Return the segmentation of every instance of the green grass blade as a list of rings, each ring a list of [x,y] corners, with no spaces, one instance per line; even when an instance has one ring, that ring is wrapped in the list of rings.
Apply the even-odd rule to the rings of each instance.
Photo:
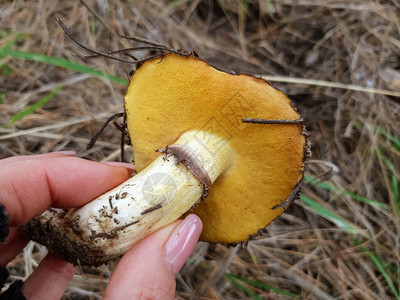
[[[398,285],[399,281],[399,271],[396,265],[390,263],[386,263],[382,265],[385,267],[383,268],[387,269],[393,274],[392,278]]]
[[[3,38],[11,34],[12,32],[8,30],[0,30],[0,37]]]
[[[378,269],[384,278],[390,288],[392,292],[395,296],[397,300],[400,299],[399,296],[399,294],[390,276],[386,270],[383,263],[382,262],[377,255],[373,253],[365,247],[362,247],[362,250],[366,253],[367,253]]]
[[[394,209],[398,216],[399,208],[400,208],[399,205],[400,200],[399,197],[399,182],[395,174],[396,169],[395,168],[394,164],[385,156],[380,152],[379,151],[379,156],[380,156],[382,160],[387,166],[392,173],[391,179],[392,191],[394,203]]]
[[[389,133],[387,132],[382,128],[376,125],[371,123],[371,126],[381,135],[385,137],[391,141],[394,145],[393,145],[395,149],[400,150],[400,140],[395,137]],[[365,125],[363,123],[359,122],[356,122],[354,123],[357,128],[361,130]]]
[[[398,212],[400,207],[399,204],[400,200],[399,193],[399,182],[395,174],[392,173],[392,190],[394,201],[395,207],[394,209]]]
[[[240,11],[241,12],[240,17],[242,21],[245,21],[246,19],[249,8],[249,1],[246,0],[242,0],[241,2],[241,6]]]
[[[9,51],[13,45],[14,45],[26,35],[20,33],[18,34],[17,34],[15,38],[4,46],[3,49],[6,49],[4,50]],[[0,55],[0,73],[5,76],[6,76],[10,75],[13,71],[14,70],[10,67],[6,65],[2,64],[2,58]],[[0,34],[2,37],[7,36],[11,34],[11,32],[8,32],[10,33],[4,35],[0,33]]]
[[[261,282],[240,277],[240,276],[232,274],[226,274],[226,275],[234,278],[252,286],[265,290],[271,290],[278,294],[284,295],[290,298],[295,298],[298,296],[285,290],[271,286],[268,285],[262,282]]]
[[[257,300],[261,300],[263,299],[260,295],[244,286],[236,279],[230,274],[225,273],[226,278],[232,282],[236,287],[244,292],[253,299]]]
[[[278,294],[284,295],[291,298],[295,298],[298,296],[297,295],[276,287],[270,286],[262,282],[254,280],[247,279],[233,274],[228,273],[224,273],[227,279],[228,279],[236,286],[240,289],[244,291],[244,288],[248,290],[248,294],[255,293],[254,295],[255,297],[259,296],[258,294],[248,289],[242,285],[238,282],[237,283],[238,280],[243,282],[254,287],[259,288],[265,290],[271,290]],[[203,268],[210,271],[214,270],[214,268],[205,263],[201,262],[199,265]],[[186,263],[194,263],[194,259],[189,258]],[[257,299],[259,298],[254,298]]]
[[[301,200],[309,206],[313,208],[313,210],[321,216],[335,223],[339,227],[353,234],[359,231],[355,226],[346,221],[342,218],[329,210],[323,207],[307,196],[303,194],[300,196]],[[377,255],[368,250],[367,248],[363,247],[362,250],[367,253],[370,258],[379,270],[385,279],[393,293],[396,297],[396,299],[399,299],[399,295],[391,279],[389,274],[385,271],[384,265]]]
[[[400,148],[400,140],[399,140],[392,135],[388,133],[382,128],[378,126],[375,126],[378,131],[378,133],[390,140],[394,145],[394,146],[398,151]]]
[[[18,33],[15,38],[4,46],[5,47],[1,48],[9,51],[13,45],[14,45],[20,40],[24,37],[25,37],[25,34],[19,33]]]
[[[172,9],[177,7],[187,2],[187,0],[176,0],[174,1],[169,4],[169,8],[171,8]]]
[[[265,5],[268,12],[272,13],[276,12],[275,11],[274,5],[273,5],[271,0],[265,0]]]
[[[399,294],[395,287],[395,286],[392,281],[391,277],[386,270],[387,269],[391,272],[392,272],[395,279],[397,282],[398,271],[397,267],[392,264],[387,263],[383,263],[381,259],[375,254],[368,249],[367,247],[363,246],[360,249],[369,256],[380,272],[385,279],[396,298],[397,299],[399,299]],[[362,243],[361,242],[358,238],[354,239],[354,244],[358,246]]]
[[[122,84],[128,84],[129,82],[128,80],[123,78],[111,75],[105,73],[82,64],[64,59],[60,58],[22,51],[14,51],[2,48],[0,51],[0,56],[10,56],[14,58],[21,59],[43,63],[49,64],[87,74],[96,77],[109,79],[110,81]]]
[[[42,98],[37,102],[13,117],[11,119],[8,123],[0,127],[2,128],[6,127],[17,122],[22,119],[26,116],[33,113],[34,111],[45,104],[49,101],[54,98],[54,96],[58,94],[58,92],[62,89],[64,85],[62,84],[57,87],[50,93]]]
[[[336,214],[330,210],[324,207],[309,197],[301,193],[300,197],[301,201],[311,208],[315,213],[323,217],[336,224],[336,226],[340,228],[353,234],[360,233],[361,230],[357,227]]]
[[[1,61],[0,64],[0,71],[1,75],[6,76],[7,76],[12,74],[14,70],[10,67],[7,65],[1,64]]]
[[[327,182],[319,182],[316,180],[312,180],[311,177],[306,175],[305,177],[306,181],[313,185],[326,190],[332,191],[338,194],[345,195],[351,197],[351,198],[367,204],[376,207],[386,209],[388,209],[388,205],[384,203],[364,197],[360,196],[345,189],[342,189],[335,186]]]

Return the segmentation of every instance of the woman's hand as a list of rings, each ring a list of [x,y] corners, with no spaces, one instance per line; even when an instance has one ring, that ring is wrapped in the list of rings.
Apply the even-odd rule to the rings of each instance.
[[[50,207],[69,208],[79,207],[121,183],[131,175],[134,169],[133,165],[118,163],[97,163],[75,157],[74,152],[56,152],[51,154],[28,156],[19,156],[0,160],[0,203],[4,206],[9,217],[10,232],[5,244],[0,244],[0,265],[5,266],[22,250],[28,241],[18,233],[18,227]],[[123,256],[116,269],[106,290],[105,298],[116,299],[131,299],[142,298],[173,299],[175,291],[175,276],[190,255],[199,237],[202,227],[200,219],[194,215],[189,215],[184,221],[179,220],[144,239],[133,247]],[[24,283],[22,289],[23,294],[29,299],[57,299],[61,298],[69,282],[76,270],[74,266],[57,258],[49,253]]]

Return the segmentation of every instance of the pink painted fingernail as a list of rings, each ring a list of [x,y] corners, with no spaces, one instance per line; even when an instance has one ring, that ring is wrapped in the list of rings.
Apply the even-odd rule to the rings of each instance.
[[[190,214],[177,226],[171,234],[164,248],[164,257],[167,263],[170,267],[174,274],[177,274],[191,254],[198,240],[201,233],[202,227],[202,223],[200,219],[194,214]]]
[[[136,169],[135,165],[127,163],[119,162],[101,162],[102,164],[111,165],[109,166],[124,167],[129,173],[129,175],[133,175],[132,174]]]
[[[76,152],[74,151],[56,151],[52,152],[49,153],[53,154],[61,154],[71,156],[76,156]]]

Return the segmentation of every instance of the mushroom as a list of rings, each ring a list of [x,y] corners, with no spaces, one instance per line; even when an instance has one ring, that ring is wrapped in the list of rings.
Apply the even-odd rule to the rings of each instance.
[[[99,265],[122,255],[135,243],[144,237],[177,219],[188,212],[197,214],[203,221],[202,241],[232,244],[244,243],[263,229],[286,209],[296,197],[302,185],[308,146],[301,119],[286,95],[262,79],[244,74],[235,75],[226,73],[213,67],[193,54],[187,55],[169,53],[145,62],[132,75],[125,99],[125,108],[127,125],[134,153],[134,159],[138,173],[122,184],[80,208],[67,210],[51,209],[32,220],[23,227],[23,231],[31,238],[49,247],[54,253],[72,263],[83,265]]]

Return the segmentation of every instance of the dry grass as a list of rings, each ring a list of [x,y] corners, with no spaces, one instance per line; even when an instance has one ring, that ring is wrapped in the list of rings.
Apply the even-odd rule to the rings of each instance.
[[[309,181],[300,200],[290,207],[286,213],[267,228],[267,234],[249,243],[247,248],[228,248],[224,246],[199,243],[192,257],[177,277],[177,298],[184,299],[199,297],[225,299],[251,298],[258,299],[284,299],[294,296],[300,299],[390,299],[399,297],[400,229],[399,207],[400,153],[400,4],[397,0],[389,1],[298,0],[266,1],[135,1],[134,5],[121,1],[26,1],[14,0],[0,5],[0,49],[14,41],[10,49],[65,58],[83,63],[110,74],[126,77],[132,66],[103,59],[85,61],[80,58],[86,54],[67,38],[53,19],[59,16],[79,39],[91,47],[105,51],[128,47],[131,42],[119,38],[117,33],[140,36],[168,44],[175,48],[197,49],[201,57],[226,70],[267,75],[279,81],[274,83],[292,98],[305,119],[312,143],[313,157],[307,173],[310,178],[317,177],[324,184]],[[64,84],[63,88],[48,102],[20,120],[0,130],[0,158],[16,155],[43,153],[60,150],[75,150],[82,157],[97,161],[119,159],[119,136],[111,125],[93,150],[85,151],[87,143],[107,116],[122,111],[125,85],[47,64],[2,55],[0,71],[0,120],[4,125],[14,116]],[[66,298],[100,299],[113,269],[113,265],[75,276],[65,294]],[[31,244],[10,265],[14,279],[27,277],[45,252],[39,246]],[[296,78],[318,79],[318,83],[300,80]],[[323,81],[338,83],[332,87]]]

